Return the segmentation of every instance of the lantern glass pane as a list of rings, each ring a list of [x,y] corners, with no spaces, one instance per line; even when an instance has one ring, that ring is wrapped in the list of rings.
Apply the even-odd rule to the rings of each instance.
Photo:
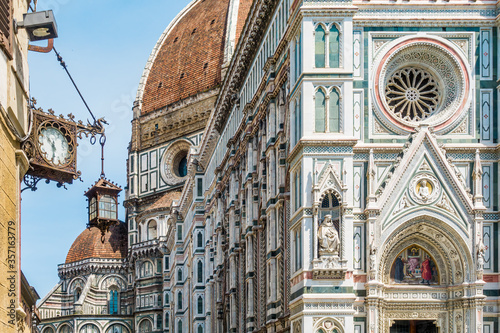
[[[92,220],[97,217],[97,201],[95,197],[93,197],[90,199],[89,210],[89,220]]]
[[[117,211],[116,202],[114,198],[112,196],[108,195],[104,195],[100,198],[99,203],[99,217],[105,219],[117,219]]]

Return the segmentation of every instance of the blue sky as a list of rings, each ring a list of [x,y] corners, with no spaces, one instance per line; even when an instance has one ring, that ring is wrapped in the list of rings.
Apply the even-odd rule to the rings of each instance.
[[[38,0],[38,10],[53,9],[57,23],[59,35],[53,44],[66,63],[70,72],[96,118],[105,117],[109,124],[106,129],[105,168],[106,177],[125,187],[127,148],[130,138],[132,113],[131,109],[142,72],[150,53],[159,37],[170,22],[190,1],[186,0],[156,0],[140,1],[125,0],[87,1],[65,0]],[[64,263],[68,251],[76,237],[85,229],[87,220],[87,203],[83,194],[100,176],[100,148],[98,144],[91,146],[88,140],[80,140],[78,150],[78,168],[82,173],[83,182],[76,181],[65,189],[57,188],[53,182],[48,185],[41,181],[36,192],[27,190],[22,193],[21,234],[21,267],[29,282],[42,298],[58,283],[57,265]],[[58,114],[72,113],[79,119],[86,121],[90,116],[53,52],[46,54],[29,52],[28,59],[30,70],[30,93],[44,110],[51,108]],[[125,210],[120,206],[119,219],[125,220]],[[123,192],[120,197],[120,203],[124,198]]]

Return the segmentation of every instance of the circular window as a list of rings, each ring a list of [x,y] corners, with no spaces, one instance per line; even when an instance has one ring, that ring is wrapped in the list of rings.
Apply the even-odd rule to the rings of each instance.
[[[180,151],[182,152],[178,153],[174,160],[173,167],[175,174],[179,177],[185,177],[187,174],[187,151]]]
[[[439,103],[439,85],[436,79],[429,73],[422,69],[409,67],[395,72],[390,78],[386,86],[386,100],[393,115],[398,118],[409,121],[419,121],[427,118],[435,112]]]
[[[423,37],[406,37],[397,40],[389,44],[379,55],[375,65],[374,82],[375,111],[382,122],[390,129],[396,133],[402,134],[414,131],[414,128],[423,124],[433,127],[436,132],[442,132],[448,128],[452,128],[458,124],[466,114],[470,103],[470,85],[468,67],[458,52],[446,42],[438,39]]]
[[[189,150],[191,146],[188,142],[181,140],[183,141],[178,141],[171,145],[163,154],[160,167],[160,171],[162,179],[166,184],[171,185],[177,185],[183,182],[187,176],[188,156]]]

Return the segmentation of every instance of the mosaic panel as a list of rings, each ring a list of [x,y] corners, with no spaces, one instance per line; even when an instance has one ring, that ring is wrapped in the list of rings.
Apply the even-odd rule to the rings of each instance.
[[[496,221],[500,219],[500,214],[496,213],[487,213],[483,215],[484,219],[484,220],[489,221]]]
[[[342,154],[347,154],[352,153],[353,150],[352,147],[340,146],[308,146],[304,148],[304,154],[321,154],[328,153],[335,154],[333,153]]]

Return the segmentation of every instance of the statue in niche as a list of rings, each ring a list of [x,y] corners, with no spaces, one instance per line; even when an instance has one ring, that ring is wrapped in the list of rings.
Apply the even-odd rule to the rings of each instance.
[[[477,247],[476,256],[477,254],[477,269],[482,271],[484,263],[484,259],[486,248],[481,238],[480,240],[476,247]]]
[[[432,193],[433,189],[431,184],[425,179],[424,179],[416,186],[418,187],[417,192],[418,196],[424,201],[427,201]]]
[[[377,248],[374,243],[375,241],[373,238],[372,240],[369,247],[370,263],[370,269],[371,271],[376,270],[376,258]]]
[[[331,215],[326,215],[322,223],[318,229],[318,238],[319,242],[320,254],[329,254],[338,255],[340,248],[340,241],[337,230],[333,224],[332,220]]]

